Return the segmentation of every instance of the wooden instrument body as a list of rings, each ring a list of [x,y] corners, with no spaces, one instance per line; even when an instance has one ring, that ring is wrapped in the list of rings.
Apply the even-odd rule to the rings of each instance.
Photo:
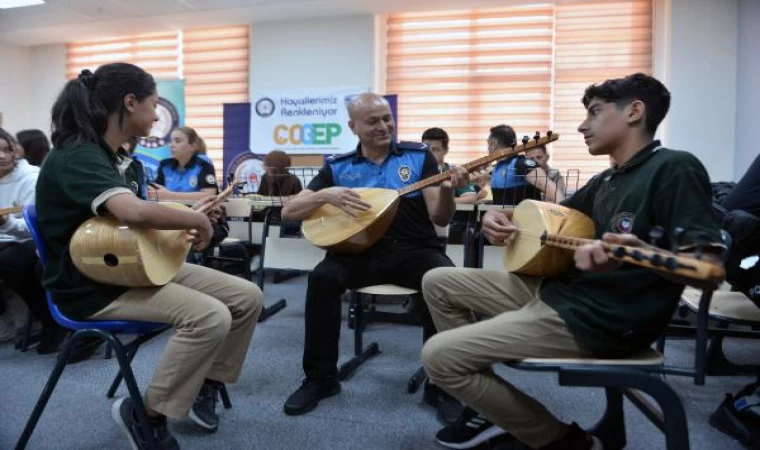
[[[129,287],[145,287],[165,285],[174,277],[184,263],[190,250],[190,243],[186,240],[186,230],[170,230],[136,229],[130,228],[111,216],[96,216],[85,221],[76,231],[70,241],[70,254],[75,265],[82,274],[93,280],[107,284]],[[162,203],[169,207],[190,209],[188,207],[177,203]]]
[[[540,237],[542,233],[580,238],[593,239],[595,230],[592,219],[580,212],[557,204],[532,200],[523,200],[513,211],[512,221],[519,230],[513,240],[505,249],[504,260],[505,268],[510,272],[530,276],[540,276],[553,277],[565,272],[574,264],[573,251],[565,249],[543,245]]]
[[[358,188],[354,190],[360,194],[362,200],[373,206],[367,211],[359,212],[356,219],[333,205],[326,204],[321,207],[302,223],[302,230],[304,235],[311,243],[328,251],[343,253],[361,253],[376,243],[385,233],[393,222],[400,199],[397,191],[392,189],[372,188]]]

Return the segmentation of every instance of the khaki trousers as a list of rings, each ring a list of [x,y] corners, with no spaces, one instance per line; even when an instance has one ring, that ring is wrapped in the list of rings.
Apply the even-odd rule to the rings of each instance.
[[[433,382],[529,446],[539,448],[562,437],[568,428],[553,416],[540,402],[522,392],[493,372],[492,366],[506,361],[534,357],[572,357],[589,356],[579,346],[559,315],[538,297],[540,278],[523,277],[503,272],[477,269],[440,268],[429,271],[422,280],[423,294],[439,333],[428,341],[422,351],[422,361],[428,375]],[[473,311],[493,317],[479,322],[474,321]]]
[[[147,288],[133,288],[123,294],[102,310],[94,314],[89,318],[100,320],[128,320],[158,322],[171,324],[176,330],[165,348],[145,395],[146,408],[173,418],[182,418],[186,416],[206,378],[229,384],[238,379],[262,307],[263,294],[257,286],[249,281],[198,265],[185,264],[171,282],[164,286]]]

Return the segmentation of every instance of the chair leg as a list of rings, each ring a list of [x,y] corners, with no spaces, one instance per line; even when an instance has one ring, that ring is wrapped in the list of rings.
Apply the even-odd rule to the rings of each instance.
[[[147,443],[150,449],[155,444],[151,427],[149,423],[147,414],[141,394],[137,385],[130,365],[131,361],[119,340],[112,335],[108,335],[106,340],[112,347],[120,367],[120,371],[125,383],[139,423],[143,433],[148,439]],[[134,357],[135,349],[132,353],[132,357]]]
[[[362,297],[358,292],[354,292],[352,298],[352,306],[354,310],[354,326],[354,352],[355,356],[345,363],[340,366],[338,374],[339,380],[344,380],[356,369],[360,366],[367,360],[379,352],[379,347],[377,343],[373,342],[363,349],[363,333],[366,323],[364,319],[364,307]]]
[[[623,405],[623,394],[619,389],[613,388],[605,388],[606,404],[605,410],[601,419],[594,425],[590,431],[602,441],[605,449],[614,450],[622,450],[627,443],[626,436]]]
[[[225,409],[230,409],[233,407],[232,406],[229,395],[226,386],[223,383],[220,389],[220,396],[222,400],[223,405]]]
[[[21,352],[26,352],[29,348],[32,329],[34,318],[33,314],[29,310],[27,320],[24,327],[24,333],[22,337],[21,346]]]
[[[55,366],[39,398],[16,446],[15,450],[24,450],[58,382],[78,340],[85,337],[100,337],[113,345],[130,394],[140,423],[143,431],[149,440],[149,445],[154,445],[152,434],[140,393],[136,385],[133,374],[127,363],[121,344],[114,336],[97,330],[84,330],[75,333],[68,341],[63,350],[59,355]]]
[[[424,367],[419,367],[415,372],[410,379],[408,383],[408,393],[413,394],[411,393],[416,393],[428,377],[425,371]]]
[[[76,332],[67,342],[63,350],[58,356],[55,366],[33,410],[15,447],[16,450],[24,450],[57,384],[76,343],[82,334],[81,332]]]
[[[107,392],[107,398],[113,398],[117,390],[123,379],[122,369],[120,369],[113,381]],[[135,356],[139,347],[137,347],[130,351],[125,352],[127,359],[127,363],[131,365],[131,363]],[[108,351],[111,351],[112,349],[109,343],[107,343]],[[106,359],[110,359],[110,355],[109,357]]]
[[[275,314],[286,307],[287,303],[285,299],[281,299],[276,302],[268,307],[264,307],[261,312],[258,319],[258,323],[262,323]]]
[[[659,378],[658,373],[617,369],[577,368],[564,368],[559,371],[560,386],[573,386],[600,387],[624,389],[628,391],[634,389],[647,394],[659,404],[659,411],[653,410],[647,402],[642,401],[643,397],[632,395],[628,392],[624,395],[654,424],[665,434],[667,450],[689,450],[688,428],[684,408],[676,392],[664,381]]]

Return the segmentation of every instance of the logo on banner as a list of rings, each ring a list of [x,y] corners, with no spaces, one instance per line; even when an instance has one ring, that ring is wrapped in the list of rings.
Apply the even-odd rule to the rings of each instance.
[[[273,100],[267,97],[264,97],[257,101],[255,105],[255,110],[256,114],[260,117],[265,118],[269,117],[273,115],[275,110],[275,105]]]
[[[235,178],[238,183],[243,183],[239,191],[242,194],[253,193],[257,192],[262,178],[265,172],[261,157],[252,153],[246,152],[238,155],[230,164],[227,174],[227,179]]]
[[[147,148],[157,148],[165,146],[169,143],[172,130],[179,125],[179,113],[174,104],[165,98],[159,96],[156,112],[158,117],[158,121],[154,123],[149,136],[138,138],[138,144]]]

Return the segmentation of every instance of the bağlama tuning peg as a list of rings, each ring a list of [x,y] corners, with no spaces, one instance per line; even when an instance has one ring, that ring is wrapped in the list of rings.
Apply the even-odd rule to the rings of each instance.
[[[534,140],[535,140],[537,144],[541,136],[539,131],[536,131],[534,136]]]
[[[664,234],[665,231],[663,227],[659,226],[656,226],[651,229],[649,233],[650,243],[653,246],[658,247],[658,241],[663,238]]]
[[[523,136],[522,141],[523,146],[527,146],[527,145],[530,140],[530,138],[526,135],[527,136]]]
[[[672,253],[677,254],[679,249],[680,245],[681,238],[685,230],[681,227],[676,227],[671,238],[671,249]]]
[[[551,138],[551,137],[553,134],[554,133],[550,130],[549,129],[546,133],[547,138]]]

